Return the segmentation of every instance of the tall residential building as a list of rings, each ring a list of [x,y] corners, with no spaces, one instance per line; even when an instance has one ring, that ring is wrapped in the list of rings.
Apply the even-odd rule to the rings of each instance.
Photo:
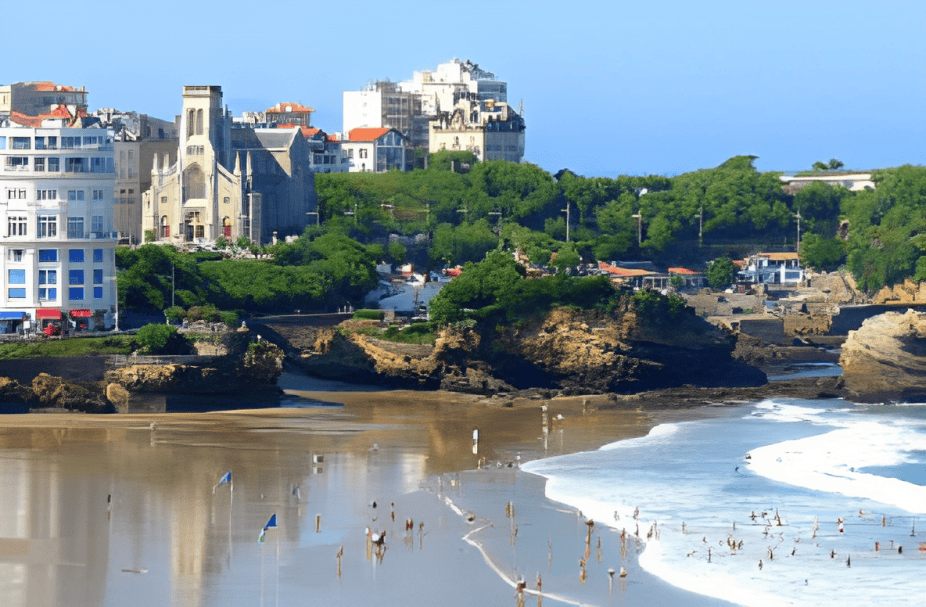
[[[78,88],[64,85],[60,85],[47,81],[21,82],[6,85],[0,85],[0,118],[13,116],[15,121],[15,114],[19,114],[32,117],[47,116],[57,109],[62,108],[67,108],[73,116],[85,115],[87,108],[87,92],[84,87]]]
[[[429,122],[439,117],[440,111],[451,111],[461,98],[472,99],[480,102],[507,103],[507,83],[496,79],[493,73],[483,70],[469,60],[463,61],[456,59],[439,64],[435,70],[415,71],[412,79],[400,82],[380,81],[370,83],[363,91],[344,91],[343,96],[343,131],[348,132],[356,128],[395,128],[416,148],[431,148],[429,141]]]
[[[112,226],[115,174],[112,131],[100,128],[76,128],[68,118],[44,120],[39,127],[28,127],[5,121],[0,126],[0,202],[5,219],[5,229],[0,230],[0,259],[3,287],[0,291],[0,331],[11,332],[26,329],[40,329],[47,323],[63,324],[62,313],[67,314],[74,325],[91,327],[112,324],[116,304],[115,257],[116,234]]]
[[[178,149],[177,131],[175,123],[162,120],[134,112],[124,112],[114,109],[99,109],[91,115],[98,118],[103,126],[112,129],[114,133],[114,150],[116,177],[114,196],[114,230],[119,233],[119,241],[123,244],[139,244],[143,242],[142,219],[142,194],[150,188],[154,157],[167,158],[170,164],[176,162]]]
[[[151,175],[153,183],[143,196],[142,211],[144,235],[157,241],[179,245],[212,243],[219,237],[238,239],[242,235],[256,243],[267,242],[275,231],[298,233],[309,223],[308,214],[316,211],[314,175],[309,166],[309,151],[300,128],[257,128],[245,122],[233,123],[231,115],[223,106],[221,86],[184,86],[179,129],[178,159],[176,163],[155,160]]]

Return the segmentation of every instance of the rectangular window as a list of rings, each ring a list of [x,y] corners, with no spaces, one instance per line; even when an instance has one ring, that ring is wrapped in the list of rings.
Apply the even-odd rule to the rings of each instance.
[[[8,284],[26,284],[25,275],[25,269],[12,269],[8,271]]]
[[[38,217],[38,238],[48,238],[57,236],[57,216],[53,215],[44,215]]]
[[[84,249],[69,249],[69,263],[84,263]]]
[[[85,192],[82,190],[70,190],[68,193],[68,201],[85,201]]]
[[[26,288],[8,288],[8,298],[13,299],[26,298]]]
[[[68,238],[84,238],[84,217],[68,217]]]
[[[93,284],[103,284],[103,269],[93,269]]]
[[[87,158],[75,158],[65,158],[65,172],[70,172],[81,173],[88,172],[89,168],[88,167],[89,163]]]
[[[93,249],[93,262],[96,263],[102,263],[103,261],[103,249]]]
[[[40,300],[55,300],[57,297],[57,288],[38,287],[38,296]]]
[[[46,149],[45,141],[45,137],[37,137],[39,136],[35,137],[35,149],[38,150],[42,150]]]
[[[57,136],[48,136],[47,139],[47,149],[51,149],[52,150],[57,149]]]
[[[94,299],[102,299],[103,297],[103,287],[94,287],[93,290],[93,295]]]
[[[24,216],[10,216],[8,219],[8,236],[25,236],[27,233],[26,224],[27,218]]]
[[[68,292],[70,301],[80,301],[84,300],[84,295],[85,291],[83,287],[69,287]]]
[[[13,137],[12,140],[13,144],[12,149],[28,150],[31,149],[31,142],[29,137]]]
[[[93,190],[92,193],[92,200],[95,202],[102,202],[103,200],[103,190]]]
[[[6,149],[6,137],[4,136],[0,136],[0,150],[2,150]]]
[[[69,285],[80,285],[84,284],[84,271],[80,270],[71,269],[69,272]]]
[[[29,162],[28,163],[29,158],[22,156],[6,156],[6,166],[7,170],[24,170],[28,168]]]
[[[41,172],[45,172],[45,157],[35,157],[34,160],[34,171]]]
[[[39,278],[38,283],[41,285],[53,284],[57,284],[57,270],[39,270]]]
[[[91,232],[98,233],[103,233],[103,216],[92,216],[91,227]]]
[[[60,172],[60,158],[48,158],[48,172]]]
[[[9,261],[14,262],[23,262],[24,250],[22,249],[10,249],[8,253],[8,257]]]
[[[39,262],[58,262],[58,249],[39,249]]]

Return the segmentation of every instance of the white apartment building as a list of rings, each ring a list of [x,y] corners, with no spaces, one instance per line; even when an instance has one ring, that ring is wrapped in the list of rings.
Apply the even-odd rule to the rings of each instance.
[[[496,79],[493,73],[480,69],[477,63],[455,59],[439,64],[435,70],[414,71],[412,79],[399,82],[382,81],[372,82],[362,91],[344,91],[343,96],[343,131],[349,132],[357,128],[396,128],[409,142],[412,147],[429,148],[429,122],[438,117],[440,113],[451,111],[462,98],[480,102],[507,103],[507,83]]]
[[[115,177],[112,130],[97,128],[71,128],[66,119],[45,119],[40,127],[23,127],[7,121],[0,122],[0,211],[4,217],[0,221],[0,333],[40,330],[49,322],[61,327],[94,328],[112,325],[116,308],[115,257],[116,234],[113,229],[113,193]]]

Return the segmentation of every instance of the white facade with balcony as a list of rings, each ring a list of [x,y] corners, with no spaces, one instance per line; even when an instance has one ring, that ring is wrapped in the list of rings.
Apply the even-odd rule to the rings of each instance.
[[[8,122],[0,123],[0,290],[0,333],[36,329],[51,321],[67,327],[59,313],[69,314],[73,322],[91,329],[102,324],[111,325],[116,308],[115,257],[116,233],[113,228],[113,192],[116,176],[114,163],[112,131],[98,128],[70,128],[65,121],[49,119],[37,128],[17,126]]]

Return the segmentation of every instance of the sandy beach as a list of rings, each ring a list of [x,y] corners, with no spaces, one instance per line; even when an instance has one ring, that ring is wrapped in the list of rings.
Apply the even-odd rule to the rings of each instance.
[[[709,416],[710,409],[673,411],[599,410],[596,398],[497,402],[461,394],[401,391],[332,391],[329,385],[292,374],[280,381],[290,396],[283,408],[196,414],[102,416],[54,414],[0,416],[0,502],[9,514],[0,521],[0,602],[9,605],[295,605],[517,605],[515,582],[523,577],[525,604],[652,604],[715,605],[719,602],[677,590],[642,571],[636,564],[637,543],[628,537],[622,550],[620,535],[602,525],[590,527],[581,513],[543,498],[544,479],[518,470],[519,463],[542,457],[593,449],[615,440],[643,435],[659,422]],[[367,531],[386,534],[382,549],[368,541]],[[274,513],[278,527],[266,529],[263,543],[257,537]],[[232,482],[216,486],[226,472],[232,472]],[[607,573],[625,567],[627,578]],[[536,594],[539,573],[543,596]]]

